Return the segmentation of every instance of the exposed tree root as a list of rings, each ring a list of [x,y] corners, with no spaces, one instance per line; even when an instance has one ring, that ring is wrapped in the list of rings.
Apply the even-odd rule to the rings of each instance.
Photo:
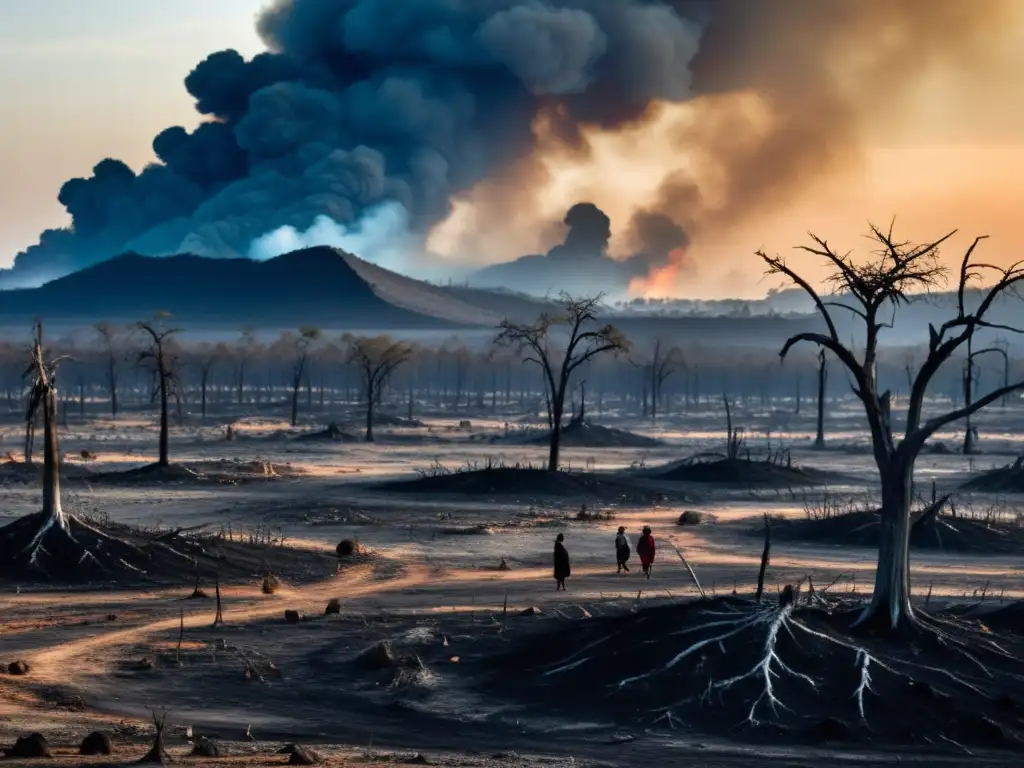
[[[583,710],[674,728],[684,723],[714,732],[733,731],[738,727],[775,734],[781,731],[806,740],[868,739],[898,743],[942,743],[1010,745],[1021,723],[1015,710],[1024,700],[1024,663],[1018,659],[1023,641],[1012,634],[1000,639],[967,622],[922,614],[908,634],[896,637],[852,632],[853,606],[827,601],[819,593],[802,602],[798,590],[786,589],[777,604],[762,604],[731,598],[655,608],[636,614],[587,622],[544,638],[505,659],[495,679],[518,695],[542,698],[560,711]]]
[[[0,575],[9,578],[32,579],[92,578],[100,579],[130,572],[143,575],[153,558],[137,545],[107,532],[72,515],[57,517],[37,513],[19,519],[0,530]],[[170,555],[179,559],[183,567],[193,560],[163,543],[162,548]]]
[[[252,573],[272,567],[293,579],[323,576],[336,570],[334,557],[284,547],[229,541],[213,536],[193,536],[142,531],[116,524],[101,525],[71,514],[51,515],[36,513],[18,519],[0,529],[0,579],[57,583],[115,582],[120,583],[184,583],[196,578],[250,578]]]

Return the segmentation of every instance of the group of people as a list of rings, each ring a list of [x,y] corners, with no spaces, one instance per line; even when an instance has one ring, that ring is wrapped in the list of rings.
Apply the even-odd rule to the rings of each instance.
[[[571,568],[569,555],[564,543],[564,534],[558,533],[554,547],[554,577],[556,581],[556,591],[566,591],[565,581],[571,574]],[[646,578],[650,579],[656,552],[656,546],[651,527],[645,525],[636,546],[636,551],[640,560],[642,571]],[[615,552],[617,568],[617,573],[630,572],[628,564],[632,553],[632,549],[624,526],[619,526],[615,541]]]

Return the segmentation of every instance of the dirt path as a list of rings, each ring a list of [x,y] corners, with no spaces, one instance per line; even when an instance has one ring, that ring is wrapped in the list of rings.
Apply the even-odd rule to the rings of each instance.
[[[262,595],[258,588],[232,591],[232,598],[250,601],[242,605],[225,609],[222,614],[226,623],[249,621],[282,614],[285,609],[303,610],[315,605],[320,608],[331,598],[348,600],[420,586],[428,582],[432,570],[424,566],[413,566],[399,577],[383,581],[372,581],[373,567],[365,564],[342,573],[344,578],[326,580],[298,588],[282,585],[274,595]],[[117,648],[138,643],[157,634],[177,628],[182,621],[181,615],[150,621],[136,626],[110,631],[101,631],[88,637],[29,650],[23,654],[33,670],[26,682],[39,683],[54,683],[74,687],[77,681],[74,670],[84,668],[78,661],[101,650],[111,652]],[[210,621],[210,610],[184,615],[184,628],[206,627]],[[98,672],[95,664],[89,664],[89,674]],[[108,658],[114,658],[114,653],[107,653]]]

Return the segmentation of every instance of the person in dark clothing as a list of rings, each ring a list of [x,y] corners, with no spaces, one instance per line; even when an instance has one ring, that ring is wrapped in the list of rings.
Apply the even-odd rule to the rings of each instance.
[[[558,533],[554,547],[554,577],[556,581],[556,590],[566,591],[565,581],[571,574],[569,555],[564,545],[564,534]]]
[[[625,534],[625,527],[620,525],[615,541],[617,568],[617,573],[624,571],[629,572],[630,570],[627,564],[631,553],[629,541]]]
[[[643,526],[642,535],[638,541],[636,549],[641,561],[642,569],[647,579],[650,579],[653,563],[655,558],[656,548],[650,526]]]

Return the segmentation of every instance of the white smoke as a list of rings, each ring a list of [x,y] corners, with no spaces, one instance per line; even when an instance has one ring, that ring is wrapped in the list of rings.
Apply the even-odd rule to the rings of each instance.
[[[385,268],[406,274],[409,267],[413,266],[411,256],[421,251],[422,245],[409,232],[409,214],[403,205],[392,201],[372,207],[356,222],[348,226],[342,225],[323,215],[316,217],[311,227],[303,232],[291,226],[283,226],[256,239],[250,246],[249,258],[262,261],[305,248],[320,246],[336,247]]]

